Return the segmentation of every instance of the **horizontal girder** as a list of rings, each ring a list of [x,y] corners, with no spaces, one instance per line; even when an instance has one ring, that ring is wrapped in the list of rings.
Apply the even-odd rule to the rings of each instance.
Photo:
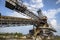
[[[0,16],[0,25],[3,25],[1,26],[6,25],[36,25],[34,24],[38,25],[39,22],[35,20],[23,18],[14,17],[6,16]]]
[[[29,10],[27,8],[23,3],[19,3],[19,5],[16,0],[12,1],[14,0],[6,0],[5,6],[10,9],[13,10],[18,11],[16,12],[20,12],[36,20],[39,20],[40,18],[32,12]],[[21,4],[21,5],[20,6],[20,4]]]

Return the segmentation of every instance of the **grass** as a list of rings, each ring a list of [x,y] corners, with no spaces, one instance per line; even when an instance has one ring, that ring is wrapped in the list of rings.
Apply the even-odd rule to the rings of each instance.
[[[54,40],[60,40],[60,36],[55,36]]]

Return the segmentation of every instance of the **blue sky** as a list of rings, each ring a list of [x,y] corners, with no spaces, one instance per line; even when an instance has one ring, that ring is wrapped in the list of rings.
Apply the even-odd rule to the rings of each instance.
[[[60,35],[60,0],[23,0],[23,2],[27,7],[28,9],[32,10],[34,12],[38,10],[39,9],[41,9],[43,14],[47,16],[48,18],[48,20],[51,24],[57,31],[57,33],[55,34]],[[1,11],[2,15],[9,16],[19,17],[23,17],[27,18],[27,17],[20,14],[5,7],[5,0],[0,0],[0,13]],[[21,32],[26,34],[27,33],[29,32],[26,30],[32,29],[32,26],[24,26],[18,27],[20,26],[16,27],[10,27],[4,28],[0,28],[0,32]],[[33,10],[32,9],[33,7]],[[37,13],[36,12],[36,14],[37,14]],[[22,30],[22,28],[23,28],[23,29]],[[25,31],[24,32],[24,30],[25,30]]]

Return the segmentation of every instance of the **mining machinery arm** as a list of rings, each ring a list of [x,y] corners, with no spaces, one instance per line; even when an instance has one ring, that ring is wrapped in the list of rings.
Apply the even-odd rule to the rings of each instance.
[[[36,26],[40,23],[38,21],[34,20],[33,21],[30,17],[30,19],[22,18],[15,17],[7,16],[0,16],[0,27],[5,26],[13,26],[11,25],[15,26],[14,25],[19,26],[23,25],[21,26],[28,25],[35,25]]]
[[[20,3],[16,0],[6,0],[5,6],[10,9],[13,10],[18,11],[16,12],[21,12],[22,14],[26,14],[25,15],[30,17],[36,20],[39,20],[39,17],[37,16],[32,12],[28,9],[27,8],[21,1]]]
[[[29,11],[25,5],[21,2],[20,2],[17,0],[6,0],[5,6],[10,9],[13,10],[14,10],[20,13],[20,12],[30,17],[31,17],[31,19],[21,18],[14,17],[6,16],[0,16],[0,26],[5,25],[10,25],[8,26],[13,25],[21,25],[19,24],[24,25],[22,24],[27,25],[27,24],[30,25],[34,25],[36,27],[34,28],[33,29],[29,31],[30,37],[32,36],[33,39],[36,40],[37,37],[38,38],[40,39],[38,40],[43,40],[45,37],[45,40],[47,36],[48,40],[50,38],[53,36],[53,32],[56,32],[56,30],[50,27],[48,23],[47,22],[47,17],[42,15],[41,12],[41,10],[39,10],[37,11],[39,16],[36,16],[33,12]],[[33,37],[34,37],[36,38],[34,39]]]

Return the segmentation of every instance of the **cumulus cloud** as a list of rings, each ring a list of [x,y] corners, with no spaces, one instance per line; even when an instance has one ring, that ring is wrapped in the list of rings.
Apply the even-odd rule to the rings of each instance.
[[[56,18],[56,14],[60,12],[60,8],[56,9],[51,9],[47,11],[43,11],[43,12],[49,19],[52,18]]]
[[[57,0],[56,4],[59,4],[60,2],[60,0]]]
[[[30,0],[31,3],[30,4],[25,2],[23,3],[28,6],[28,10],[29,9],[35,8],[34,9],[42,8],[44,5],[42,0]]]
[[[51,24],[51,25],[55,27],[57,24],[57,23],[56,19],[52,19]]]
[[[50,9],[52,10],[44,11],[44,14],[49,18],[55,18],[56,12],[56,10],[54,9]]]
[[[44,6],[42,0],[32,0],[33,3],[36,3],[34,4],[32,4],[31,7],[38,8],[40,8]]]

